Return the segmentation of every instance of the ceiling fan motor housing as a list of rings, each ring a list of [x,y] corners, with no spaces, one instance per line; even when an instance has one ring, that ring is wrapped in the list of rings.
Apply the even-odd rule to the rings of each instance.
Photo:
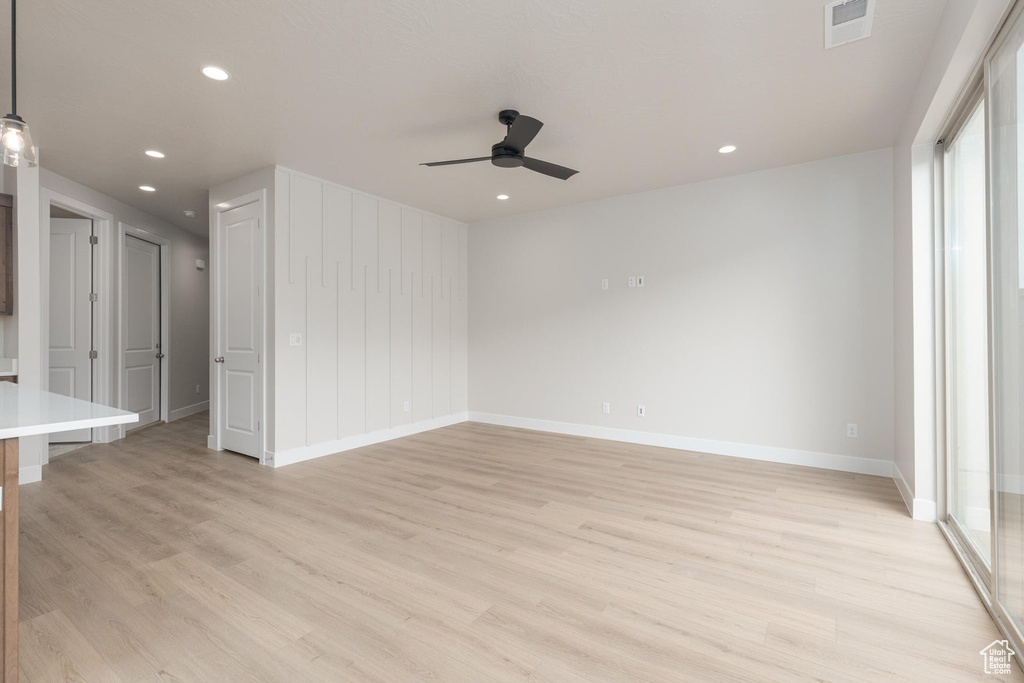
[[[498,143],[492,146],[492,164],[499,167],[508,168],[520,167],[524,165],[524,156],[522,152],[508,147],[503,146],[503,143]]]

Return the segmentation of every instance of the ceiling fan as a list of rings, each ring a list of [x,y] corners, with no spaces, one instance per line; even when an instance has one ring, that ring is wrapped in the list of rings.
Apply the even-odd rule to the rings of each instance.
[[[578,171],[552,163],[525,156],[525,148],[536,137],[543,125],[541,121],[521,114],[514,110],[502,110],[498,116],[499,121],[507,127],[507,133],[503,141],[492,145],[491,156],[419,164],[426,166],[440,166],[489,161],[496,166],[506,168],[523,167],[539,173],[564,180],[579,172]]]

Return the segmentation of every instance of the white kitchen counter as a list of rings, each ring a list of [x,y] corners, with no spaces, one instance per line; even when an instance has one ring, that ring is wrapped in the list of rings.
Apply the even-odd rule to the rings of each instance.
[[[104,426],[137,422],[139,415],[132,413],[42,390],[26,388],[10,382],[0,382],[0,439],[13,438]]]

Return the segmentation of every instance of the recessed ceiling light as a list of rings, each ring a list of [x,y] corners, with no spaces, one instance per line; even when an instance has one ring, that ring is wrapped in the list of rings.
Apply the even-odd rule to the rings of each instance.
[[[222,68],[215,66],[206,66],[201,70],[204,75],[214,80],[223,81],[228,79],[230,75],[227,71]]]
[[[140,185],[139,189],[146,192],[155,192],[155,188],[151,186],[145,185]]]
[[[161,152],[154,150],[148,150],[144,152],[148,156],[155,158],[164,158],[165,154]]]
[[[718,149],[719,153],[726,154],[734,152],[737,149],[735,145],[727,145]]]
[[[509,195],[503,194],[498,194],[496,198],[503,201],[509,199]]]

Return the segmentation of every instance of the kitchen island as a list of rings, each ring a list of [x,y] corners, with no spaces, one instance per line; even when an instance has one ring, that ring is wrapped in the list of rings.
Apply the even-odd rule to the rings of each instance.
[[[136,422],[139,418],[136,414],[41,390],[28,388],[9,382],[0,382],[0,659],[0,683],[15,683],[18,679],[18,497],[19,471],[18,438],[48,434],[73,430]]]

